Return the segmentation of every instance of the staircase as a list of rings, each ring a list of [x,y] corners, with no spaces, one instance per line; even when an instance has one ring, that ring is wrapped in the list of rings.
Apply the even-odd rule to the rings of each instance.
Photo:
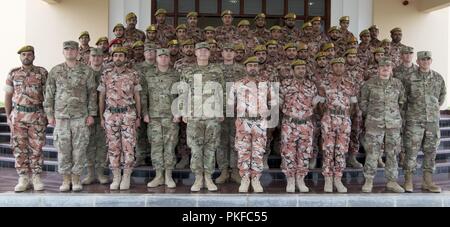
[[[440,120],[441,138],[441,142],[437,153],[436,162],[436,173],[450,173],[450,114],[442,111]],[[2,107],[0,110],[0,168],[14,168],[15,161],[10,144],[10,129],[6,122],[6,115]],[[47,128],[46,143],[43,149],[44,157],[44,163],[43,170],[46,171],[53,172],[57,171],[57,151],[53,146],[53,127]],[[273,179],[284,179],[285,177],[280,168],[281,162],[281,157],[278,155],[271,155],[269,158],[269,170],[265,170],[262,177],[263,182]],[[135,167],[133,174],[134,179],[139,178],[144,182],[149,178],[154,176],[155,173],[151,166]],[[174,180],[193,180],[193,175],[189,169],[182,169],[180,170],[174,170]],[[345,168],[344,178],[355,177],[362,178],[362,169]],[[309,178],[317,179],[322,177],[321,172],[321,168],[317,168],[310,171]],[[364,153],[359,153],[358,160],[363,163],[364,161]],[[423,153],[419,152],[418,160],[419,166],[423,158]],[[377,176],[383,177],[383,169],[379,169]],[[212,177],[217,177],[219,173],[217,169]],[[399,174],[402,175],[403,173],[401,169],[399,169]],[[322,163],[319,157],[318,163]]]

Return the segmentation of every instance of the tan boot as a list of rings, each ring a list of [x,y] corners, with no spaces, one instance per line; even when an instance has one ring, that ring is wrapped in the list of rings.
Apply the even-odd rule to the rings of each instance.
[[[381,168],[385,168],[385,163],[383,161],[381,155],[378,160],[378,166],[376,167]]]
[[[310,159],[309,162],[309,169],[315,169],[317,165],[317,157],[314,157]]]
[[[347,189],[343,184],[341,180],[341,177],[335,177],[334,180],[334,185],[339,193],[347,193]]]
[[[94,170],[95,170],[94,166],[90,166],[88,167],[87,168],[87,176],[82,180],[82,184],[84,185],[88,185],[94,183],[95,179],[95,175]]]
[[[39,191],[45,190],[44,189],[44,185],[45,186],[41,179],[40,174],[33,174],[32,181],[34,190]]]
[[[291,193],[295,193],[295,177],[287,177],[287,181],[286,192]]]
[[[239,172],[240,171],[236,168],[234,168],[233,170],[232,168],[231,178],[233,181],[239,184],[241,183],[241,178]]]
[[[80,175],[72,174],[72,191],[77,192],[82,191],[82,185],[80,181]]]
[[[413,177],[412,173],[405,173],[405,179],[404,188],[405,192],[413,192],[414,188],[413,190]]]
[[[229,170],[227,169],[223,169],[225,170],[222,170],[220,175],[219,177],[215,179],[215,182],[218,184],[222,184],[226,182],[229,178],[230,177]]]
[[[425,190],[436,193],[441,193],[441,187],[440,187],[433,183],[432,178],[432,173],[430,172],[424,172],[423,175],[422,189]]]
[[[67,175],[63,175],[63,180],[62,184],[59,188],[59,189],[61,192],[65,192],[70,191],[71,181],[71,175],[69,174],[65,174]]]
[[[109,179],[104,173],[104,168],[100,167],[96,169],[97,179],[98,180],[100,184],[107,184],[109,183]]]
[[[240,194],[241,193],[247,193],[250,185],[250,180],[248,176],[243,176],[245,177],[242,177],[239,189]]]
[[[257,193],[261,193],[263,192],[263,188],[260,182],[260,176],[256,176],[251,179],[251,185],[253,189],[254,192]]]
[[[120,186],[120,190],[128,190],[130,187],[130,180],[132,172],[132,169],[124,169],[124,171],[121,181]]]
[[[298,188],[300,192],[305,193],[309,192],[309,188],[306,185],[304,180],[305,176],[296,176],[296,183]]]
[[[362,187],[362,192],[367,193],[371,193],[373,188],[373,178],[371,177],[365,177],[365,182],[363,186]]]
[[[165,173],[165,178],[164,176],[165,184],[168,188],[174,188],[176,187],[176,183],[174,181],[172,177],[172,170],[167,170],[166,168]]]
[[[164,185],[165,181],[165,179],[163,175],[163,170],[156,170],[156,175],[153,180],[148,183],[147,186],[147,187],[152,188],[157,187],[163,185]]]
[[[22,174],[19,176],[18,183],[13,190],[16,192],[22,192],[27,190],[29,186],[29,176],[24,174]]]
[[[191,187],[191,191],[196,192],[200,191],[204,186],[203,178],[204,180],[203,174],[196,174],[195,177],[195,179],[194,183]]]
[[[347,167],[351,167],[359,169],[363,168],[363,166],[356,158],[356,154],[350,154],[348,158],[347,165]]]
[[[185,169],[189,167],[189,156],[183,156],[181,160],[176,164],[175,168],[178,169]]]
[[[333,191],[333,178],[331,177],[325,176],[327,177],[324,177],[325,182],[324,187],[324,192],[328,193],[332,193]]]
[[[205,179],[205,183],[208,190],[209,191],[217,191],[218,189],[216,185],[214,183],[211,177],[211,174],[205,174],[204,179]]]
[[[113,181],[110,185],[110,190],[118,190],[119,188],[119,187],[121,180],[121,170],[119,169],[114,169],[112,170],[113,176]]]
[[[406,191],[395,181],[388,181],[388,183],[386,185],[387,190],[391,191],[392,192],[399,193],[403,193]]]

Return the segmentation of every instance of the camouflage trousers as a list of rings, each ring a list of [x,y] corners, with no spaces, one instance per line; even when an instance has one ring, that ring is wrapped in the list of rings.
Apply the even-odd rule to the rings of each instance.
[[[173,170],[176,163],[175,148],[178,142],[178,136],[179,128],[178,123],[174,123],[171,118],[152,118],[148,126],[148,140],[152,143],[151,150],[151,155],[152,163],[153,167],[157,170]]]
[[[343,171],[346,165],[345,160],[345,155],[348,150],[350,137],[351,127],[351,122],[350,117],[326,114],[323,117],[321,122],[322,128],[321,132],[322,136],[323,163],[322,168],[322,174],[327,177],[331,177],[334,176],[338,177],[342,177]]]
[[[123,169],[131,169],[134,167],[135,159],[135,155],[134,150],[136,143],[136,129],[135,125],[136,121],[136,113],[133,111],[129,111],[125,113],[111,113],[107,110],[104,115],[105,121],[105,128],[107,141],[108,151],[108,155],[111,169],[120,169],[123,162]]]
[[[317,158],[319,153],[320,153],[321,149],[320,142],[321,144],[321,122],[320,115],[316,114],[315,113],[312,117],[313,129],[313,150],[311,156],[311,158]]]
[[[136,141],[136,159],[139,160],[143,159],[144,160],[148,157],[150,156],[150,151],[151,149],[147,134],[148,130],[148,125],[142,120],[139,128],[136,129]]]
[[[188,147],[187,142],[187,137],[186,132],[187,124],[183,122],[180,122],[179,125],[179,141],[177,147],[177,154],[181,157],[189,157],[189,156],[191,153],[191,149]]]
[[[360,146],[360,140],[363,130],[363,125],[362,112],[358,107],[354,114],[352,114],[351,119],[351,129],[350,138],[349,151],[347,151],[351,154],[356,154],[359,152]]]
[[[265,125],[265,121],[259,120],[251,120],[243,118],[238,118],[235,123],[236,129],[235,149],[237,150],[238,156],[238,164],[239,172],[241,177],[252,177],[250,178],[261,176],[263,169],[263,158],[265,151],[267,143],[267,129]]]
[[[81,175],[84,166],[86,162],[86,151],[89,141],[89,128],[86,124],[86,120],[85,116],[80,118],[70,119],[56,119],[56,125],[53,133],[54,139],[54,144],[58,152],[58,163],[59,173],[64,175],[73,174],[77,175]]]
[[[440,142],[440,133],[439,122],[417,122],[407,121],[403,132],[404,146],[406,153],[405,161],[404,166],[405,172],[414,173],[416,169],[417,165],[416,159],[419,151],[421,147],[423,147],[424,159],[423,158],[422,168],[423,172],[434,172],[435,168],[435,164],[436,152]]]
[[[106,138],[105,132],[103,127],[100,122],[100,118],[95,116],[94,120],[94,124],[89,128],[90,134],[89,143],[86,152],[87,163],[86,164],[87,167],[106,168],[107,155]]]
[[[401,143],[400,128],[395,128],[389,129],[385,128],[381,128],[374,126],[367,126],[364,137],[364,147],[366,154],[364,168],[364,174],[365,178],[374,178],[376,174],[377,170],[379,156],[382,151],[382,146],[384,143],[384,151],[386,155],[385,170],[385,174],[387,179],[391,181],[396,181],[398,177],[398,169],[397,156],[400,151],[401,147]]]
[[[189,119],[187,125],[186,131],[187,137],[187,145],[191,148],[192,154],[190,166],[193,173],[196,174],[201,174],[210,175],[214,172],[215,164],[215,152],[218,147],[220,138],[220,122],[216,119],[201,120],[195,119]]]
[[[290,119],[283,119],[282,128],[281,127],[282,132],[281,137],[282,138],[281,151],[282,162],[281,167],[283,172],[287,177],[304,176],[308,175],[309,160],[311,157],[313,149],[313,140],[314,126],[312,122],[308,121],[302,124],[298,124],[290,121]]]
[[[237,153],[235,149],[235,136],[236,132],[235,125],[236,118],[226,118],[221,124],[221,137],[219,147],[216,151],[216,159],[218,166],[219,170],[224,171],[230,168],[234,169],[237,168]]]
[[[11,144],[13,152],[15,159],[15,166],[16,170],[19,175],[24,175],[29,173],[38,174],[42,172],[43,158],[43,154],[42,149],[45,143],[45,132],[46,128],[45,119],[45,115],[41,114],[38,118],[36,122],[43,124],[32,124],[23,122],[16,118],[15,110],[11,117]]]

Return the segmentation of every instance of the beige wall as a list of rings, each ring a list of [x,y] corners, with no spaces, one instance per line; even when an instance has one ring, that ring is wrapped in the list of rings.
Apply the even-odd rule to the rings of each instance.
[[[374,23],[380,27],[380,38],[390,38],[389,31],[396,26],[401,27],[403,31],[403,43],[414,47],[416,51],[425,50],[431,50],[433,53],[433,69],[437,71],[443,76],[446,81],[447,88],[450,88],[450,80],[448,76],[450,69],[449,62],[450,48],[449,39],[450,33],[449,29],[450,23],[450,8],[442,9],[428,13],[420,12],[418,0],[410,0],[409,6],[403,6],[401,1],[383,0],[374,0],[373,13]],[[447,109],[450,105],[450,95],[449,95],[443,108]],[[449,94],[450,94],[450,89],[447,89]]]

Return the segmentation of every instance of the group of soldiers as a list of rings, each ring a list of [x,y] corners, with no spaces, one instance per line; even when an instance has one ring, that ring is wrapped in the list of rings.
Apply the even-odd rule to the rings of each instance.
[[[417,65],[413,63],[413,48],[401,43],[402,33],[400,28],[391,29],[391,39],[378,40],[379,28],[374,25],[358,34],[361,42],[348,30],[350,18],[346,16],[340,18],[340,27],[334,26],[323,32],[321,18],[316,16],[299,28],[295,25],[296,15],[292,13],[284,15],[284,27],[276,25],[267,30],[265,16],[262,12],[255,17],[253,31],[249,20],[242,20],[234,27],[232,11],[226,10],[221,14],[223,25],[216,28],[209,26],[203,29],[197,27],[198,13],[192,12],[187,15],[187,23],[174,27],[166,23],[166,10],[160,9],[155,12],[156,23],[149,26],[145,32],[136,29],[137,17],[133,12],[125,17],[126,25],[118,24],[113,28],[115,38],[101,37],[91,48],[89,32],[81,32],[79,42],[67,41],[62,44],[65,62],[53,67],[49,73],[42,67],[34,66],[35,52],[33,46],[24,46],[18,52],[23,66],[11,70],[6,81],[5,107],[11,131],[11,144],[16,161],[15,166],[20,177],[14,191],[24,191],[33,186],[34,190],[44,190],[44,185],[40,177],[47,124],[54,127],[54,143],[58,153],[58,171],[64,177],[59,191],[82,191],[82,184],[91,184],[98,180],[102,184],[109,184],[109,178],[106,174],[108,159],[113,176],[110,190],[126,190],[130,188],[130,177],[135,166],[148,164],[146,158],[150,149],[151,164],[157,175],[148,183],[148,187],[166,186],[171,189],[177,186],[172,176],[173,169],[190,167],[196,178],[190,191],[199,191],[206,186],[209,191],[217,191],[217,185],[230,180],[240,184],[238,192],[248,192],[251,185],[254,192],[264,192],[260,180],[263,170],[268,168],[267,160],[270,152],[282,156],[281,168],[287,179],[286,192],[309,192],[304,180],[309,170],[317,167],[317,158],[321,153],[325,192],[348,192],[341,180],[345,167],[364,168],[365,183],[362,192],[371,192],[377,167],[385,167],[388,190],[395,192],[413,192],[413,179],[418,151],[423,148],[423,189],[435,192],[442,190],[432,182],[436,152],[439,142],[439,110],[445,99],[446,89],[442,75],[430,69],[432,54],[428,51],[417,52]],[[397,182],[399,164],[404,168],[405,182],[402,188]],[[356,158],[362,144],[366,155],[364,167]],[[221,174],[217,179],[211,180],[217,162]],[[80,180],[84,167],[88,176]]]

